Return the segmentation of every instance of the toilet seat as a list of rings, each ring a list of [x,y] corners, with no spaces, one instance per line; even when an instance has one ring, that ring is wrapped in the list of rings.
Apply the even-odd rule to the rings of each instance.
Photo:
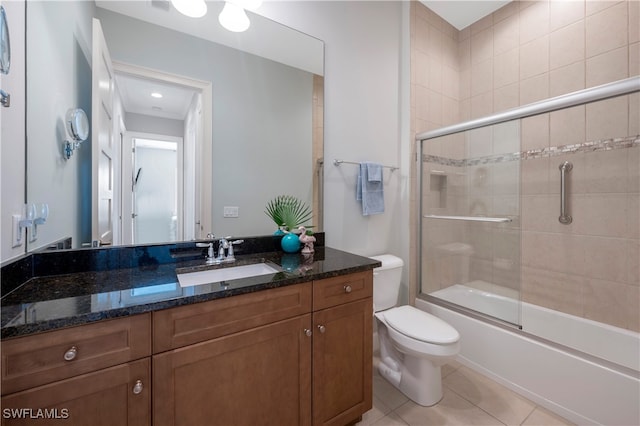
[[[384,316],[386,321],[389,326],[398,332],[408,337],[427,343],[443,345],[451,344],[456,342],[461,338],[456,329],[441,319],[409,305],[405,305],[384,311]]]

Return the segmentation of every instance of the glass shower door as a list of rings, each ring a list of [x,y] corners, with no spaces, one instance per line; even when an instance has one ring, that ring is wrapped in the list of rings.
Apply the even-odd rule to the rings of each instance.
[[[519,326],[521,322],[520,316],[520,125],[518,120],[422,141],[421,193],[421,293],[445,302]]]
[[[133,236],[135,244],[143,244],[165,242],[172,242],[178,240],[178,179],[179,175],[178,164],[178,143],[172,142],[142,139],[134,139],[133,198]]]

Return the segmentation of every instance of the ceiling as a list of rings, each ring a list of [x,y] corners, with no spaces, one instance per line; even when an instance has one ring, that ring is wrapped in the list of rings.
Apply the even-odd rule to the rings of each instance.
[[[195,91],[185,87],[157,80],[147,80],[126,74],[120,74],[116,73],[115,77],[118,90],[121,96],[122,104],[125,111],[129,113],[135,113],[171,119],[184,120],[191,104]],[[158,93],[162,94],[162,98],[153,98],[150,93]]]
[[[459,30],[463,29],[509,3],[512,0],[421,0],[419,1]]]

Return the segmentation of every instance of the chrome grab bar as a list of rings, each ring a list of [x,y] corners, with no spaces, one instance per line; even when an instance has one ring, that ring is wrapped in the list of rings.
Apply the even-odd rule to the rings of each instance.
[[[572,162],[566,161],[559,165],[560,175],[560,215],[558,219],[560,223],[565,224],[570,224],[572,221],[572,216],[567,213],[566,183],[566,176],[567,172],[571,171],[573,167]]]

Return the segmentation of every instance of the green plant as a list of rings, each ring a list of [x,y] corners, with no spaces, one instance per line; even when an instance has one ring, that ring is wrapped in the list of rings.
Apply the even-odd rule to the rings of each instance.
[[[278,227],[283,227],[287,231],[292,231],[303,225],[308,228],[312,228],[303,224],[312,218],[312,212],[309,206],[294,196],[288,195],[280,195],[267,203],[265,214],[271,218]]]

